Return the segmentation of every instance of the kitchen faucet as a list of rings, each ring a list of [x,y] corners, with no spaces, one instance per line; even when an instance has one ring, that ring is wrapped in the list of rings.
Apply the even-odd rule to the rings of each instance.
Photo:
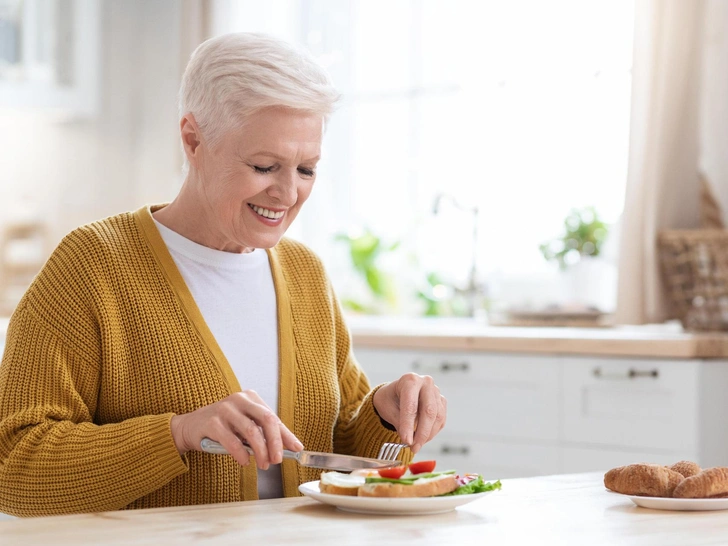
[[[470,271],[467,286],[464,288],[455,287],[456,292],[463,294],[466,299],[468,307],[468,315],[474,318],[478,309],[477,300],[482,291],[482,287],[478,284],[477,258],[478,238],[478,220],[479,210],[477,206],[467,207],[460,204],[455,198],[448,194],[442,193],[438,193],[435,198],[432,209],[433,215],[438,215],[442,201],[447,200],[455,207],[460,210],[472,214],[473,227],[472,236],[472,247]]]

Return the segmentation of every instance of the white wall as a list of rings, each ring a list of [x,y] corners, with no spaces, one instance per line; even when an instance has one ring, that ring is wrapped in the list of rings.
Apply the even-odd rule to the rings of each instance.
[[[146,203],[165,201],[174,197],[179,186],[181,157],[177,142],[177,121],[176,96],[185,58],[180,53],[183,3],[173,0],[127,0],[123,2],[101,0],[100,38],[101,42],[100,93],[99,110],[93,118],[71,120],[44,112],[0,111],[0,220],[0,224],[13,220],[18,203],[24,203],[28,215],[41,216],[51,225],[53,244],[74,227],[101,217],[136,208]]]

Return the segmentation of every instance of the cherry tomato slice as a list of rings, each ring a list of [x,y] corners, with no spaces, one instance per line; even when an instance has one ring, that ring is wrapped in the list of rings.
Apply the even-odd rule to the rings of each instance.
[[[409,469],[412,474],[429,473],[433,471],[436,465],[436,460],[427,460],[423,461],[414,462],[409,465]]]
[[[380,477],[394,479],[399,479],[406,471],[407,467],[403,465],[394,467],[382,469],[378,470]]]

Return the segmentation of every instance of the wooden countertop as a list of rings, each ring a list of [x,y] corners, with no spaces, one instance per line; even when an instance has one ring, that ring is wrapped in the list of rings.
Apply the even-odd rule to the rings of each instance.
[[[468,319],[402,319],[378,317],[349,317],[348,322],[356,348],[387,348],[394,349],[466,351],[623,356],[689,359],[694,358],[728,358],[728,333],[692,333],[684,332],[672,325],[626,326],[603,328],[548,327],[513,327],[491,326]]]
[[[650,357],[684,359],[703,358],[728,359],[728,333],[688,333],[671,326],[654,325],[644,326],[626,326],[606,328],[528,327],[513,327],[491,326],[468,319],[407,319],[376,317],[347,317],[355,346],[363,348],[391,348],[398,349],[495,352]],[[4,338],[9,319],[0,317],[0,347]]]
[[[259,544],[376,545],[423,546],[438,544],[531,544],[588,545],[607,544],[624,546],[653,544],[686,546],[728,543],[728,519],[724,511],[700,512],[667,512],[636,507],[628,498],[606,491],[602,484],[602,472],[521,479],[503,480],[503,489],[449,513],[426,516],[377,516],[346,513],[308,498],[296,498],[213,505],[0,521],[0,543],[28,546],[55,546],[153,544],[158,546],[187,544],[226,545]]]

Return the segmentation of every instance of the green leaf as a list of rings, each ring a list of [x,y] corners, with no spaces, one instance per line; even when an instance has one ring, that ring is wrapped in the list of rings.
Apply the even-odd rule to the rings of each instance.
[[[369,307],[361,303],[356,301],[349,298],[342,298],[341,302],[344,307],[359,313],[364,313],[368,311]]]
[[[496,490],[500,490],[502,486],[500,479],[493,483],[489,482],[485,482],[481,474],[477,478],[453,491],[441,496],[448,496],[472,494]]]
[[[379,238],[368,232],[350,241],[350,249],[352,261],[355,267],[359,269],[365,269],[367,266],[372,265],[379,252],[381,242]]]
[[[594,207],[587,207],[580,209],[572,209],[564,220],[564,231],[562,235],[539,246],[539,250],[547,261],[557,261],[561,269],[565,269],[567,265],[566,256],[571,251],[576,251],[581,256],[596,256],[600,254],[602,244],[606,238],[609,231],[607,225],[601,221]]]
[[[370,267],[365,270],[365,277],[368,285],[374,294],[381,297],[385,296],[386,292],[384,287],[386,282],[382,273],[378,269]]]

